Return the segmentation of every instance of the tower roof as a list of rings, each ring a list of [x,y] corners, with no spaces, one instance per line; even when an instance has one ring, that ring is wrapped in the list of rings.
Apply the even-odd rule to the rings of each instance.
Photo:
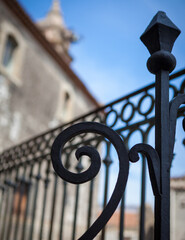
[[[46,38],[52,45],[56,51],[66,59],[66,62],[70,63],[72,61],[72,57],[70,55],[68,51],[69,51],[70,44],[75,41],[76,41],[76,37],[72,31],[68,29],[67,28],[64,23],[64,22],[60,5],[60,0],[53,0],[52,6],[51,7],[48,13],[45,18],[38,22],[38,25],[43,34]]]
[[[65,26],[62,14],[62,11],[60,5],[60,1],[58,0],[53,0],[52,6],[51,7],[46,17],[40,21],[39,22],[40,27],[50,27],[54,26],[52,27],[64,28]]]

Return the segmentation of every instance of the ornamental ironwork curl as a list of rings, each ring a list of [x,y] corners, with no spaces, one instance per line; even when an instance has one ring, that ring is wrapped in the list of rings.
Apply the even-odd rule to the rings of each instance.
[[[180,89],[180,93],[184,93],[185,91],[185,78],[181,84]]]
[[[138,108],[137,106],[139,114],[145,116],[146,118],[148,114],[149,115],[152,111],[154,108],[154,97],[150,94],[147,93],[141,97],[138,103]],[[148,99],[146,98],[150,99],[151,102],[149,103],[151,104],[147,104],[148,109],[143,112],[141,109],[142,104],[144,103],[145,99]]]
[[[138,153],[141,153],[145,155],[148,163],[150,180],[152,185],[153,192],[155,196],[159,196],[161,194],[160,177],[160,160],[158,154],[154,148],[147,144],[142,143],[134,145],[129,152],[129,157],[130,161],[134,163],[138,161],[139,160],[139,156]]]
[[[122,108],[120,116],[121,116],[121,120],[127,124],[129,123],[127,122],[130,122],[133,118],[135,114],[135,108],[133,103],[129,101],[122,107]],[[127,108],[128,108],[129,105],[131,107],[131,111],[130,116],[129,115],[126,119],[124,116],[124,112],[125,113]]]
[[[185,104],[185,94],[179,94],[178,96],[171,100],[170,105],[169,115],[170,125],[170,135],[169,133],[170,139],[169,143],[170,147],[170,164],[169,168],[171,165],[171,163],[173,158],[173,154],[175,139],[176,127],[176,123],[178,112],[178,110],[181,104]],[[184,127],[184,121],[185,123],[184,117],[183,122],[183,129]]]
[[[84,155],[89,156],[91,160],[91,164],[89,168],[85,171],[81,173],[73,173],[68,171],[63,165],[61,159],[61,154],[65,144],[72,138],[80,134],[85,133],[97,133],[102,135],[106,138],[112,143],[116,150],[118,155],[119,163],[119,171],[117,180],[115,188],[109,201],[105,208],[101,214],[98,218],[92,225],[78,240],[83,240],[92,239],[101,231],[113,214],[117,207],[121,199],[125,189],[127,181],[128,176],[129,162],[127,151],[123,141],[117,133],[110,128],[105,125],[99,123],[89,122],[82,123],[76,124],[66,129],[58,135],[53,144],[51,151],[51,155],[53,167],[57,174],[64,180],[68,182],[77,184],[86,182],[92,180],[97,174],[100,168],[100,158],[98,152],[93,148],[88,146],[79,148],[76,152],[76,156],[78,160]]]

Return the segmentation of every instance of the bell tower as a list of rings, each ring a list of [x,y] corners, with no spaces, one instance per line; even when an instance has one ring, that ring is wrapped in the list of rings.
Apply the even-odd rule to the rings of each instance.
[[[71,43],[76,41],[77,39],[73,32],[66,27],[64,21],[62,11],[60,5],[60,1],[58,0],[53,0],[53,2],[51,8],[45,18],[41,20],[37,23],[43,34],[46,38],[51,44],[58,53],[69,64],[72,60],[72,58],[69,54],[69,48]]]

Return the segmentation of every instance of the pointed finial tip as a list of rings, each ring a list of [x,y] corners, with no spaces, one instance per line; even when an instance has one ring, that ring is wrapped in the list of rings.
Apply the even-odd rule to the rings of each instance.
[[[165,12],[161,11],[158,11],[156,15],[153,18],[144,32],[140,38],[141,40],[148,49],[151,54],[152,54],[157,51],[161,50],[165,50],[171,52],[174,43],[176,39],[179,35],[181,31],[179,29],[167,16]]]
[[[164,17],[166,17],[166,12],[162,11],[158,11],[157,14],[159,14]]]

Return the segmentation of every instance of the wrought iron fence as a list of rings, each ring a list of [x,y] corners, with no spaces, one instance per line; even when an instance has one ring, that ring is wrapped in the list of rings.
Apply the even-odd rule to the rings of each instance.
[[[83,169],[87,169],[90,163],[85,158],[83,154],[96,158],[89,145],[103,152],[104,178],[104,185],[102,207],[105,208],[109,197],[108,193],[110,177],[110,169],[115,163],[115,155],[111,143],[113,136],[113,130],[119,134],[124,142],[128,151],[136,142],[148,143],[151,133],[155,127],[155,85],[154,83],[132,93],[78,118],[71,122],[44,133],[14,147],[2,152],[0,162],[0,240],[12,239],[27,240],[38,239],[43,239],[50,240],[54,239],[73,240],[82,235],[91,225],[97,217],[100,211],[98,206],[98,187],[100,179],[98,177],[83,185],[78,185],[74,186],[67,182],[67,174],[65,180],[62,180],[54,171],[52,167],[50,153],[53,142],[60,133],[67,128],[72,127],[65,133],[70,135],[67,143],[66,143],[62,152],[62,161],[66,169],[78,173],[83,172],[84,179],[79,180],[78,184],[90,178],[89,174],[96,175],[94,170],[89,172],[87,177]],[[139,239],[145,239],[145,202],[146,180],[146,158],[142,156],[141,200],[140,211]],[[185,70],[183,69],[170,76],[170,100],[184,92],[185,88]],[[123,195],[119,209],[120,218],[117,233],[117,239],[124,240],[124,225],[125,195]],[[104,132],[103,126],[95,130],[87,123],[84,129],[83,124],[74,129],[74,135],[72,125],[81,122],[90,122],[101,123],[113,129],[110,138],[106,128]],[[106,235],[107,227],[103,228],[103,224],[101,220],[99,223],[99,230],[103,229],[96,239],[106,239]],[[178,111],[178,119],[184,117],[185,107],[181,106]],[[83,147],[76,154],[80,161],[74,161],[74,151],[80,147]],[[152,183],[155,195],[160,195],[156,186],[159,183]],[[140,134],[140,139],[137,138],[135,142],[130,142],[136,132]],[[114,212],[111,207],[107,213],[109,216]],[[161,73],[166,76],[168,82],[168,70]],[[143,152],[138,145],[137,152]],[[118,188],[121,195],[124,189]],[[77,182],[73,178],[73,176],[70,182]],[[131,155],[135,152],[131,152],[129,157],[133,160]],[[160,237],[154,239],[169,239]],[[57,164],[54,168],[61,168]],[[77,129],[79,134],[75,137]],[[173,140],[171,144],[171,150],[173,147]],[[91,237],[81,239],[93,239]],[[98,230],[96,225],[95,233]],[[157,220],[160,221],[160,215]],[[84,145],[88,147],[83,148]]]

